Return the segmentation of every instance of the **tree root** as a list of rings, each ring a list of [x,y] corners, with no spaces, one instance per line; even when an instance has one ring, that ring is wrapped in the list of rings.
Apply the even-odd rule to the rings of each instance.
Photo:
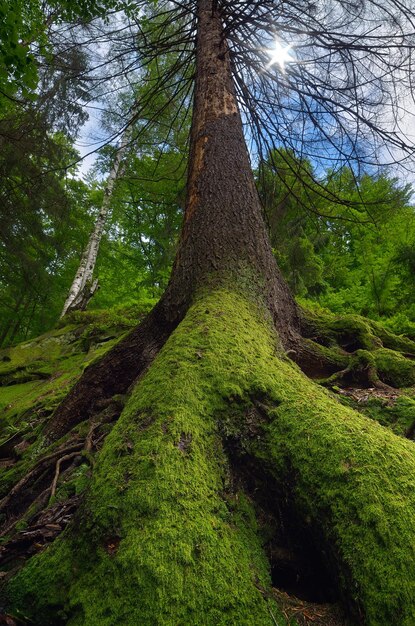
[[[168,606],[172,623],[212,623],[226,611],[230,623],[245,623],[272,624],[269,608],[278,622],[285,625],[275,605],[268,606],[269,595],[258,599],[258,585],[270,592],[270,571],[283,543],[268,536],[277,516],[265,520],[266,549],[254,513],[259,490],[251,476],[240,487],[232,474],[227,445],[235,441],[243,465],[249,469],[248,456],[261,468],[266,497],[276,508],[293,507],[301,546],[314,545],[313,560],[320,558],[329,574],[327,588],[335,587],[343,606],[347,607],[357,623],[366,622],[389,626],[396,614],[402,615],[402,626],[411,626],[415,617],[413,544],[415,500],[413,451],[410,443],[333,400],[331,395],[306,379],[283,354],[276,355],[275,338],[266,323],[252,313],[252,301],[241,303],[240,294],[223,291],[197,302],[146,376],[142,378],[100,453],[85,506],[89,514],[36,559],[31,559],[13,583],[16,596],[40,624],[49,610],[80,611],[73,619],[85,624],[94,622],[149,623]],[[340,346],[323,346],[309,339],[295,349],[300,362],[303,349],[310,362],[313,355],[343,381],[352,375],[382,388],[390,354],[376,342],[373,350],[358,348],[350,353]],[[98,425],[93,412],[102,407],[96,399],[88,433],[84,442],[84,453],[95,448],[94,434]],[[121,587],[128,599],[128,618],[117,592]],[[137,580],[143,592],[136,602]],[[61,476],[55,456],[55,478]],[[235,599],[235,576],[238,580],[238,595]]]
[[[338,338],[339,343],[334,343],[329,347],[309,338],[300,338],[295,351],[290,351],[289,355],[309,377],[324,385],[329,386],[344,381],[348,384],[353,383],[362,386],[368,385],[387,391],[403,387],[415,385],[415,364],[406,351],[402,352],[384,347],[380,339],[371,335],[371,340],[366,340],[366,344],[372,344],[372,349],[357,348],[347,352],[341,342],[341,337]],[[408,347],[402,338],[396,337],[397,344],[402,348]],[[386,334],[389,346],[394,336],[390,333]],[[333,332],[330,336],[333,343],[335,339]]]
[[[52,453],[40,458],[28,472],[16,484],[7,495],[0,502],[0,513],[8,514],[8,521],[4,522],[1,532],[5,535],[13,531],[15,527],[25,516],[30,506],[39,510],[40,505],[49,506],[56,493],[57,485],[61,471],[62,464],[81,455],[92,467],[95,461],[92,452],[107,434],[103,433],[95,442],[94,435],[98,428],[107,423],[114,421],[119,415],[122,409],[123,403],[122,399],[116,398],[102,403],[106,406],[94,419],[89,428],[87,436],[81,440],[59,448]],[[49,473],[55,463],[55,470],[52,482],[47,488],[39,492],[42,488],[46,478],[46,474],[42,480],[42,473]],[[41,479],[37,487],[35,482]],[[12,514],[13,522],[9,521]]]
[[[0,513],[4,512],[6,508],[10,509],[10,505],[12,501],[21,498],[21,495],[27,485],[34,482],[41,474],[46,469],[53,465],[56,459],[62,456],[62,454],[67,454],[76,451],[78,455],[84,444],[83,442],[78,442],[57,450],[50,454],[39,459],[34,466],[11,490],[8,495],[3,498],[0,502]]]
[[[52,484],[50,488],[50,496],[49,503],[55,495],[60,472],[61,464],[78,456],[79,456],[79,452],[74,452],[65,455],[58,460],[56,464],[56,468],[54,478]]]
[[[58,440],[83,420],[90,419],[102,409],[102,403],[110,400],[114,395],[126,393],[131,384],[146,370],[172,331],[180,320],[170,323],[166,320],[163,311],[163,305],[161,300],[156,306],[136,328],[110,350],[102,359],[88,367],[83,375],[56,410],[45,428],[44,435],[48,443]]]
[[[356,353],[350,355],[349,365],[345,368],[336,372],[329,377],[318,381],[321,384],[325,386],[331,387],[343,381],[348,377],[362,385],[368,384],[374,388],[391,392],[397,389],[383,382],[379,377],[379,373],[376,367],[370,363],[362,367],[361,359],[355,359]]]
[[[375,366],[369,365],[367,368],[367,374],[369,383],[374,387],[378,389],[391,392],[397,389],[385,383],[379,378],[379,374],[378,370]]]
[[[64,502],[60,502],[43,510],[43,504],[47,502],[49,491],[48,487],[36,500],[33,504],[38,504],[38,512],[34,515],[34,519],[28,527],[14,534],[12,538],[0,546],[0,557],[2,566],[7,569],[7,578],[13,576],[21,565],[21,558],[28,558],[42,550],[45,543],[50,544],[64,529],[72,518],[80,503],[81,497],[77,495],[73,496]],[[9,569],[9,564],[18,562],[18,565],[12,570]],[[12,528],[6,532],[11,532]]]
[[[39,494],[31,504],[31,505],[36,512],[42,509],[47,504],[50,491],[50,486],[49,486]],[[19,516],[12,521],[9,525],[2,529],[2,536],[6,536],[14,530],[16,526],[23,516]]]

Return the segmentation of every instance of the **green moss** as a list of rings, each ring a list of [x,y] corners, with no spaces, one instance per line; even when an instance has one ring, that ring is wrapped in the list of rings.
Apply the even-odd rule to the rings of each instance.
[[[45,421],[51,418],[54,410],[67,394],[87,366],[99,359],[119,340],[125,330],[119,314],[115,316],[105,315],[101,312],[104,328],[97,328],[96,322],[88,324],[88,319],[83,319],[81,324],[77,326],[73,323],[57,330],[51,331],[34,340],[0,352],[0,458],[9,458],[16,459],[16,464],[0,472],[0,497],[4,496],[17,481],[29,471],[41,454],[46,454],[43,444],[42,432]],[[16,453],[13,447],[24,441],[30,444],[23,455]],[[85,336],[91,337],[90,348],[86,353],[83,343]],[[109,337],[108,330],[105,324],[109,319],[112,324],[119,323],[119,326],[113,326]]]
[[[55,504],[56,502],[65,501],[69,498],[75,495],[79,495],[86,490],[90,483],[91,477],[91,469],[89,463],[84,462],[77,467],[62,481],[58,485],[57,491],[54,497],[50,500],[49,505]]]
[[[415,356],[415,342],[406,336],[395,334],[386,328],[379,322],[369,321],[375,335],[380,338],[384,347],[404,353],[409,353]]]
[[[157,615],[157,624],[176,625],[220,624],[273,625],[270,609],[279,616],[276,604],[262,593],[270,584],[268,565],[262,550],[251,505],[245,497],[235,495],[232,508],[222,494],[227,475],[227,461],[216,425],[215,414],[226,406],[224,398],[243,392],[238,384],[220,377],[222,332],[217,332],[218,321],[222,325],[222,306],[212,298],[190,311],[180,332],[174,334],[136,390],[118,422],[107,438],[95,470],[87,507],[83,514],[87,522],[77,536],[78,545],[67,565],[69,572],[76,566],[78,574],[70,588],[63,574],[58,584],[70,590],[66,605],[73,615],[70,624],[152,624]],[[59,540],[43,555],[33,558],[10,587],[17,606],[24,607],[42,624],[47,622],[50,601],[44,594],[35,602],[38,571],[51,573],[60,544],[70,540]],[[237,339],[238,329],[230,327],[230,345]],[[233,300],[232,294],[222,294],[221,298],[231,307]],[[242,315],[249,321],[250,312],[241,308]],[[74,564],[80,554],[85,556]]]
[[[24,407],[31,407],[37,394],[37,391],[39,387],[39,382],[32,381],[24,384],[18,384],[0,389],[0,409],[3,413],[3,417],[6,412],[14,407],[19,411]]]
[[[66,315],[59,323],[59,326],[71,324],[78,326],[82,325],[86,325],[101,332],[112,328],[116,328],[125,330],[136,326],[138,320],[142,319],[153,307],[156,303],[156,299],[146,298],[142,298],[141,300],[128,306],[120,306],[109,309],[90,309],[87,311],[74,311]]]
[[[372,350],[382,345],[380,339],[374,334],[371,326],[368,320],[356,315],[345,315],[332,320],[330,324],[330,329],[335,332],[341,345],[345,345],[346,349],[349,345],[352,349],[360,348],[366,350]]]
[[[365,404],[349,402],[349,404],[370,418],[376,421],[382,425],[391,429],[396,435],[405,436],[407,432],[415,423],[415,401],[411,398],[402,396],[391,402],[386,399],[378,398],[369,398]]]
[[[415,384],[415,362],[407,358],[393,350],[383,348],[374,351],[373,355],[379,376],[384,382],[398,388],[407,387],[411,386]]]
[[[53,624],[58,610],[64,612],[69,625],[138,625],[276,625],[271,611],[281,626],[285,621],[268,598],[269,574],[250,500],[237,492],[225,497],[229,469],[220,434],[224,424],[231,434],[236,432],[240,411],[228,409],[261,396],[269,418],[261,426],[262,436],[246,436],[245,444],[260,463],[265,463],[282,489],[289,485],[288,497],[293,498],[297,510],[325,553],[334,578],[338,577],[342,597],[353,610],[361,610],[370,626],[412,626],[415,622],[415,454],[412,442],[405,441],[366,417],[339,404],[277,353],[275,337],[255,304],[234,292],[221,289],[201,295],[136,388],[121,417],[108,436],[95,466],[92,486],[77,527],[60,538],[47,551],[33,558],[9,585],[12,612],[21,611],[39,624]]]
[[[357,349],[364,349],[371,350],[382,345],[380,340],[373,331],[371,321],[358,315],[353,315],[335,316],[327,310],[320,309],[314,310],[302,309],[301,313],[302,317],[302,323],[308,335],[325,345],[336,345],[340,344],[351,352]]]
[[[328,310],[317,306],[315,309],[302,308],[301,312],[303,325],[309,336],[314,337],[325,344],[334,345],[340,344],[352,351],[356,349],[371,350],[383,347],[403,353],[415,355],[415,342],[407,337],[395,334],[386,328],[382,323],[357,315],[348,315],[336,316]],[[310,306],[310,302],[302,303],[302,305]]]
[[[58,626],[66,624],[66,615],[62,607],[64,603],[67,588],[75,572],[70,569],[73,556],[72,551],[75,547],[69,542],[55,542],[53,552],[48,550],[48,568],[39,568],[37,572],[36,590],[32,583],[32,591],[27,592],[26,586],[14,585],[13,592],[15,605],[14,616],[24,623],[31,622],[29,606],[35,603],[42,607],[42,620],[37,623],[53,626]],[[51,579],[60,583],[51,585]],[[36,597],[31,594],[35,593]]]
[[[313,357],[314,365],[318,371],[318,364],[321,363],[327,365],[335,366],[340,369],[347,367],[349,360],[349,356],[339,349],[339,347],[335,344],[329,347],[318,343],[309,339],[305,339],[304,343],[307,348],[309,355]]]
[[[51,412],[64,397],[85,368],[101,358],[122,336],[126,328],[119,313],[113,317],[101,311],[102,327],[95,321],[89,323],[85,313],[82,325],[76,326],[72,324],[50,332],[34,340],[0,352],[0,411],[2,411],[0,427],[0,446],[10,433],[18,431],[26,434],[28,423],[33,428],[37,426],[40,420],[50,416]],[[110,332],[106,324],[110,321],[112,325]]]

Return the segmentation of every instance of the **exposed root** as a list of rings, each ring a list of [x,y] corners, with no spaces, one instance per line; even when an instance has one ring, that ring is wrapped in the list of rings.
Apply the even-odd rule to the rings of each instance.
[[[95,441],[94,436],[99,427],[116,420],[121,412],[124,400],[119,396],[104,402],[105,407],[91,424],[86,438],[72,443],[64,447],[60,447],[52,453],[40,458],[35,464],[0,502],[0,513],[4,512],[9,516],[2,529],[2,534],[7,534],[11,532],[19,521],[25,517],[29,507],[34,507],[38,510],[52,500],[56,492],[62,464],[81,455],[93,467],[94,461],[92,451],[97,448],[107,434],[103,432]],[[47,488],[43,489],[46,479],[50,474],[54,464],[55,470],[52,482]]]
[[[337,389],[337,393],[342,396],[349,397],[354,400],[358,404],[366,404],[369,400],[374,399],[382,400],[386,405],[391,406],[395,403],[396,399],[400,397],[401,393],[399,390],[393,389],[381,389],[373,387],[365,388],[349,387]]]
[[[375,387],[382,390],[391,391],[398,388],[411,386],[415,384],[415,365],[412,359],[408,357],[408,353],[383,347],[381,340],[371,335],[372,348],[361,348],[363,341],[352,342],[350,338],[347,343],[342,342],[341,336],[337,337],[338,343],[334,343],[329,347],[309,338],[300,340],[295,351],[290,351],[290,356],[309,377],[326,386],[332,386],[337,383],[352,384]],[[335,335],[331,334],[331,341],[335,342]],[[396,338],[398,345],[402,338]],[[366,338],[366,346],[370,343]]]
[[[93,436],[95,431],[98,427],[100,424],[100,422],[95,422],[93,423],[92,423],[89,431],[85,441],[84,451],[87,453],[91,452],[93,444]]]
[[[129,623],[149,623],[156,613],[159,596],[174,614],[177,623],[192,623],[192,613],[187,613],[183,579],[196,599],[204,620],[213,603],[205,589],[221,587],[217,612],[234,600],[230,622],[242,624],[247,605],[234,598],[234,576],[241,574],[238,592],[256,614],[280,622],[270,591],[269,572],[278,590],[274,592],[288,623],[295,619],[300,626],[345,626],[334,602],[341,600],[360,624],[361,607],[382,624],[392,623],[387,611],[413,616],[410,589],[401,601],[396,592],[400,579],[413,581],[413,561],[403,548],[411,543],[412,523],[393,498],[402,489],[409,513],[413,505],[413,458],[406,442],[333,401],[331,395],[312,384],[285,358],[275,359],[275,337],[252,314],[251,301],[242,307],[234,293],[217,303],[217,295],[197,306],[143,380],[107,441],[88,493],[88,516],[76,526],[79,555],[70,542],[70,531],[17,575],[16,588],[28,587],[30,599],[39,597],[31,589],[48,587],[37,578],[51,574],[59,594],[52,607],[65,606],[68,592],[73,606],[82,606],[85,624],[114,614],[113,624],[126,614],[116,592],[123,584],[134,596],[138,578],[144,591],[139,603],[129,605]],[[338,381],[363,380],[381,393],[394,393],[387,381],[388,365],[398,363],[379,341],[367,340],[362,333],[357,346],[352,336],[343,337],[342,344],[323,346],[309,339],[304,343],[310,365],[315,355]],[[53,519],[45,524],[47,513],[67,504],[60,502],[37,514],[37,522],[14,536],[7,546],[11,558],[30,539],[29,557],[60,533],[65,524]],[[116,416],[106,391],[94,399],[82,454],[89,455],[106,434],[98,426]],[[54,481],[38,498],[56,491],[63,463],[81,454],[81,450],[58,450],[38,482]],[[378,577],[386,568],[385,546],[392,552],[399,545],[388,577]],[[225,455],[233,445],[238,468],[233,477]],[[256,587],[256,580],[267,592],[259,603]],[[55,576],[56,564],[63,563],[60,579]],[[387,507],[378,506],[380,490]],[[195,376],[189,385],[189,368]],[[383,475],[391,482],[383,486]]]
[[[131,384],[142,374],[151,363],[180,319],[170,325],[165,318],[161,300],[139,326],[117,344],[98,362],[93,364],[87,368],[83,375],[54,413],[45,430],[44,435],[49,443],[56,441],[66,434],[82,421],[90,419],[102,410],[102,402],[110,402],[113,396],[126,393]]]
[[[17,563],[18,568],[19,562],[37,553],[52,542],[64,529],[72,518],[80,503],[81,497],[76,495],[65,501],[57,503],[45,510],[41,510],[36,514],[28,527],[18,532],[6,543],[0,547],[0,558],[3,569],[8,567],[10,563]],[[41,494],[42,498],[47,500],[49,492],[49,488]]]
[[[56,466],[55,475],[52,484],[50,488],[50,502],[55,495],[60,472],[61,464],[72,459],[79,455],[79,452],[71,452],[73,453],[67,454],[62,457],[57,461]]]
[[[7,508],[9,513],[10,504],[14,500],[19,500],[26,486],[33,482],[40,476],[43,471],[53,465],[56,459],[62,456],[62,454],[67,454],[76,451],[77,455],[84,446],[83,441],[80,441],[64,448],[61,448],[50,454],[39,459],[34,466],[11,490],[8,495],[3,498],[0,502],[0,513],[4,512]]]
[[[42,510],[47,504],[50,491],[50,487],[48,487],[41,492],[31,504],[31,507],[36,511]],[[2,536],[5,537],[13,531],[21,519],[21,515],[20,517],[14,518],[13,521],[9,525],[2,529]]]
[[[394,389],[393,387],[383,382],[379,377],[379,373],[376,367],[369,365],[367,368],[367,372],[368,380],[375,388],[386,391],[393,391]]]
[[[350,374],[352,370],[352,367],[351,362],[348,367],[341,370],[333,374],[328,378],[320,381],[320,383],[325,385],[326,386],[332,386],[343,380],[346,376]]]
[[[344,350],[340,350],[337,346],[329,347],[322,345],[311,339],[299,337],[295,349],[290,350],[285,354],[298,365],[306,375],[313,379],[319,379],[328,377],[348,367],[349,360],[349,356]]]

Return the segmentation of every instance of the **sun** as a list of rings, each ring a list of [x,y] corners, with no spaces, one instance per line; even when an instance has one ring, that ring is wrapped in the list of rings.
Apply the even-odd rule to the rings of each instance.
[[[277,39],[274,43],[274,48],[266,50],[269,56],[270,56],[270,60],[267,66],[267,69],[275,64],[279,65],[282,72],[284,72],[286,63],[293,62],[295,58],[291,55],[292,45],[282,46]]]

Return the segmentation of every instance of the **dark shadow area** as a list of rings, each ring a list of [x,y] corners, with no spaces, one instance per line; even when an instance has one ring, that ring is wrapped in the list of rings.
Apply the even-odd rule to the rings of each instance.
[[[300,519],[290,500],[290,485],[281,490],[271,474],[254,457],[243,451],[240,439],[227,437],[224,442],[231,466],[233,490],[243,490],[252,502],[256,512],[259,530],[263,540],[264,549],[269,560],[272,585],[280,590],[308,602],[319,603],[336,603],[339,599],[336,573],[330,564],[321,542],[311,524]]]

